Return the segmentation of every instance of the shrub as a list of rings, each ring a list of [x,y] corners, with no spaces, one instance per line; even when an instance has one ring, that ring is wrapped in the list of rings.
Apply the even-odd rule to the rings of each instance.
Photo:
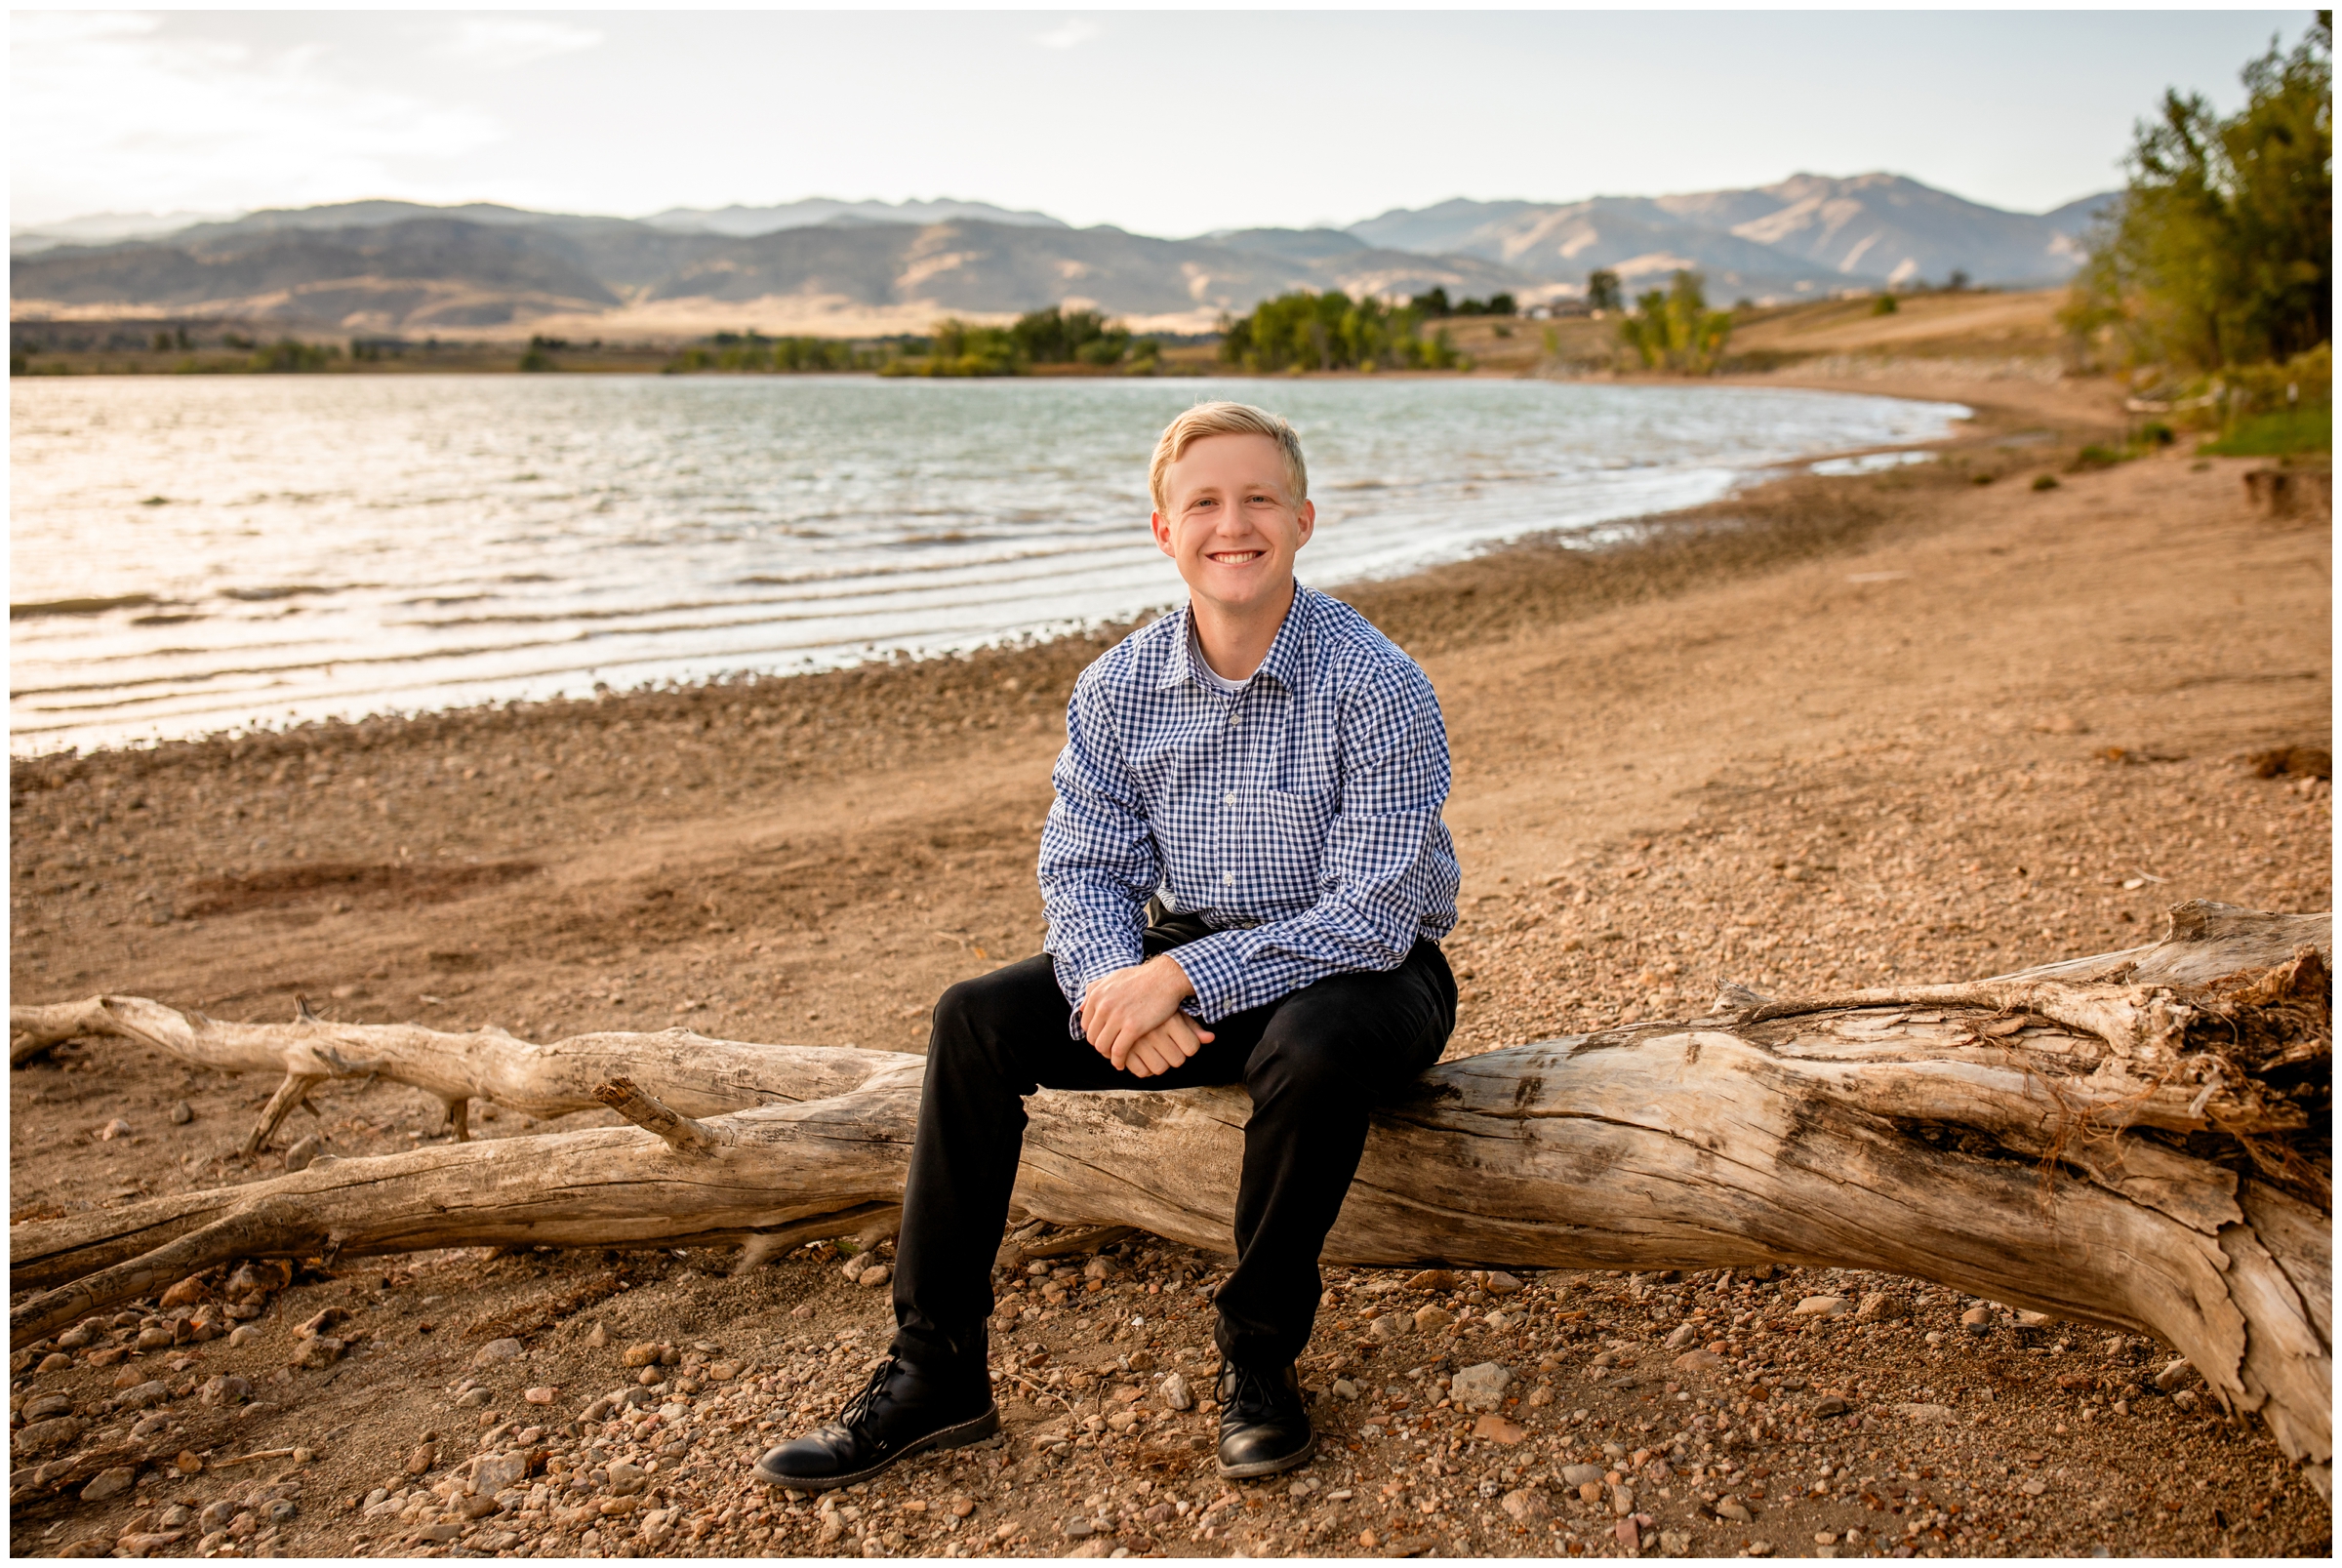
[[[1897,313],[1900,305],[1892,294],[1879,294],[1874,301],[1871,311],[1873,316],[1882,316]]]
[[[2198,452],[2204,455],[2273,457],[2331,450],[2332,408],[2328,406],[2287,409],[2250,417],[2241,421],[2220,439],[2198,446]]]
[[[1704,281],[1698,273],[1678,269],[1668,291],[1649,291],[1638,299],[1636,313],[1620,322],[1620,339],[1635,351],[1644,367],[1687,374],[1713,374],[1720,361],[1733,325],[1730,312],[1709,310],[1704,298]]]

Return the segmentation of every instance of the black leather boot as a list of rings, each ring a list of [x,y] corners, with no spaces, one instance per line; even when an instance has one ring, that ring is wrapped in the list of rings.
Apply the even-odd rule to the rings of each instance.
[[[900,1460],[927,1450],[961,1446],[983,1440],[999,1430],[999,1418],[984,1366],[917,1366],[899,1355],[888,1355],[860,1393],[843,1408],[837,1421],[767,1452],[752,1468],[755,1478],[768,1484],[810,1492],[827,1491],[869,1479]]]
[[[1214,1391],[1221,1407],[1218,1468],[1221,1476],[1232,1479],[1265,1476],[1300,1467],[1313,1456],[1315,1440],[1293,1364],[1266,1372],[1224,1361]]]

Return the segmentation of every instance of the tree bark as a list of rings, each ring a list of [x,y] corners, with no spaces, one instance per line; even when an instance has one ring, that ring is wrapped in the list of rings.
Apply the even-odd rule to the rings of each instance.
[[[2330,919],[2185,905],[2158,945],[1964,985],[1898,987],[1784,1003],[1730,986],[1701,1020],[1645,1023],[1443,1063],[1381,1114],[1325,1256],[1332,1262],[1637,1269],[1788,1263],[1908,1274],[2068,1319],[2158,1334],[2185,1352],[2222,1401],[2264,1420],[2282,1448],[2330,1489]],[[412,1026],[222,1025],[125,996],[14,1014],[20,1037],[66,1029],[125,1033],[184,1058],[301,1076],[374,1070],[457,1098],[483,1095],[541,1114],[608,1104],[635,1125],[435,1146],[14,1228],[16,1345],[184,1274],[240,1257],[376,1253],[456,1245],[751,1245],[758,1253],[881,1224],[899,1202],[924,1065],[915,1056],[707,1042],[684,1033],[586,1036],[540,1048],[494,1031],[449,1036]],[[1016,1198],[1032,1215],[1066,1224],[1125,1225],[1225,1252],[1248,1107],[1240,1090],[1034,1095]]]

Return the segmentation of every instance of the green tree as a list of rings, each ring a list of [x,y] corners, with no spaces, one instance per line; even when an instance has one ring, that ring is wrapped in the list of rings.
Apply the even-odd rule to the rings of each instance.
[[[251,356],[250,369],[263,373],[303,373],[323,371],[330,360],[340,357],[341,351],[338,346],[305,343],[288,337],[275,343],[261,347]]]
[[[1108,321],[1100,312],[1086,309],[1066,310],[1055,306],[1023,315],[1008,331],[1024,360],[1036,364],[1080,363],[1103,366],[1120,363],[1131,347],[1132,336],[1120,323]]]
[[[1601,268],[1591,272],[1587,279],[1588,303],[1592,310],[1616,311],[1624,307],[1625,299],[1618,274],[1611,269]]]
[[[1301,291],[1261,302],[1247,317],[1223,319],[1220,358],[1252,371],[1373,369],[1388,367],[1442,368],[1455,362],[1442,335],[1429,344],[1418,335],[1423,315],[1417,302],[1395,307],[1370,296],[1353,301],[1338,290],[1320,294]]]
[[[1704,279],[1696,272],[1677,270],[1668,291],[1649,290],[1638,299],[1636,311],[1620,322],[1621,341],[1634,349],[1644,367],[1683,374],[1713,374],[1728,341],[1732,323],[1731,312],[1708,309],[1704,294]]]
[[[2110,328],[2126,361],[2204,374],[2234,365],[2286,359],[2330,340],[2332,280],[2331,121],[2331,12],[2322,10],[2291,53],[2273,46],[2241,73],[2249,101],[2237,114],[2221,120],[2201,97],[2166,91],[2157,117],[2136,125],[2123,197],[2093,237],[2092,254],[2062,315],[2067,327],[2087,338]]]

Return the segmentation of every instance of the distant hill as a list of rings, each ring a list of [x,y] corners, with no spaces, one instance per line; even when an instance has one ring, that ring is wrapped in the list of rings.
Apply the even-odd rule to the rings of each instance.
[[[1875,172],[1841,180],[1802,174],[1769,186],[1655,197],[1599,197],[1570,204],[1451,201],[1417,211],[1396,210],[1350,226],[1348,232],[1372,243],[1406,250],[1433,249],[1497,261],[1546,280],[1580,284],[1595,267],[1609,267],[1633,287],[1689,265],[1709,275],[1712,293],[1809,295],[1847,285],[1943,281],[1956,269],[1977,282],[2015,286],[2062,281],[2078,267],[2082,252],[2077,241],[2114,195],[2091,196],[2042,215],[2013,214],[1967,201],[1903,177]]]
[[[717,209],[673,208],[641,220],[652,226],[678,232],[702,232],[746,237],[838,221],[925,224],[957,220],[971,220],[1037,227],[1068,228],[1062,221],[1040,212],[1008,210],[987,203],[948,199],[892,203],[812,198],[769,207],[732,205]]]
[[[548,213],[485,203],[444,209],[391,200],[268,210],[149,233],[137,216],[107,215],[12,236],[14,319],[223,318],[280,323],[286,331],[501,337],[542,331],[612,336],[688,334],[730,328],[844,334],[920,331],[943,312],[994,317],[1054,304],[1093,306],[1146,329],[1196,331],[1275,294],[1303,288],[1401,297],[1443,286],[1455,298],[1509,292],[1525,302],[1581,294],[1590,271],[1608,266],[1636,288],[1685,266],[1707,273],[1713,297],[1779,300],[1965,273],[1976,283],[2054,283],[2080,262],[2078,239],[2110,197],[2093,197],[2040,216],[2003,213],[1882,173],[1839,180],[1801,176],[1762,188],[1553,204],[1455,200],[1337,228],[1230,230],[1190,239],[1152,238],[1107,225],[1077,230],[1046,215],[944,199],[895,204],[817,199],[763,208],[675,209],[642,220]]]
[[[520,213],[512,208],[393,211],[405,204],[366,203],[339,227],[316,221],[334,213],[265,214],[189,228],[166,241],[53,248],[14,261],[12,313],[19,319],[179,315],[283,323],[285,330],[493,336],[542,330],[626,335],[754,327],[767,331],[923,331],[939,314],[1004,315],[1063,302],[1091,306],[1159,330],[1208,330],[1220,314],[1296,288],[1411,295],[1439,285],[1458,295],[1537,288],[1536,278],[1474,258],[1439,258],[1377,249],[1338,234],[1330,254],[1139,236],[1117,229],[965,220],[924,224],[861,220],[849,215],[745,237],[666,229],[643,221]]]

